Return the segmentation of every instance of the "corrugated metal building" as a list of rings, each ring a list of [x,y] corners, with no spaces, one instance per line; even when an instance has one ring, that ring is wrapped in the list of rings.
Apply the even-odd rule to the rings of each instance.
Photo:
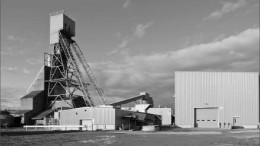
[[[257,127],[259,123],[259,73],[253,72],[175,72],[175,124],[181,127],[212,127],[229,128],[233,125],[241,125],[247,128],[253,127]]]
[[[62,125],[80,125],[85,127],[81,129],[83,130],[116,130],[121,128],[122,129],[134,129],[141,125],[147,125],[151,124],[151,122],[156,125],[156,120],[158,116],[153,114],[138,112],[116,109],[112,107],[80,107],[82,108],[77,108],[65,110],[62,110],[58,112],[57,117],[54,116],[55,119],[59,119],[59,124]],[[76,127],[71,129],[72,130],[79,130]]]
[[[97,129],[105,129],[109,130],[111,129],[115,129],[115,109],[111,108],[98,108],[88,107],[84,107],[82,108],[78,108],[67,110],[60,111],[60,125],[86,125],[87,127],[87,130]],[[88,129],[89,126],[91,126],[90,129]]]

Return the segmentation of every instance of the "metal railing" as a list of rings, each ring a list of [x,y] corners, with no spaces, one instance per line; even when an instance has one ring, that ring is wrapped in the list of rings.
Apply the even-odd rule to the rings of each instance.
[[[42,130],[46,130],[50,131],[55,130],[66,130],[64,131],[71,130],[75,130],[77,127],[77,130],[80,130],[80,128],[84,128],[84,126],[82,125],[25,125],[24,127],[26,130],[27,131],[30,129],[35,130],[35,131],[40,129]]]
[[[76,130],[91,131],[108,130],[114,130],[116,129],[116,125],[109,125],[97,124],[93,124],[89,127],[88,127],[85,125],[25,125],[24,127],[26,130],[27,131],[31,129],[32,130],[36,130],[34,131],[40,130],[44,130],[45,132],[45,130],[49,131],[56,130],[66,130],[64,131],[71,130]]]

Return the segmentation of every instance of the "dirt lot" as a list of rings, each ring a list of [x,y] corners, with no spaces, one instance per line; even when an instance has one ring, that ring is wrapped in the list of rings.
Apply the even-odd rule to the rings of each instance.
[[[235,145],[242,146],[246,145],[250,146],[252,145],[259,146],[259,130],[256,129],[254,130],[245,129],[241,130],[233,130],[211,129],[182,129],[178,128],[172,130],[153,132],[129,131],[104,131],[90,132],[68,131],[64,132],[58,131],[26,131],[23,129],[1,129],[1,146],[8,145],[44,145],[51,146],[55,145],[74,146],[86,145],[95,146],[111,145],[116,146],[182,146],[207,146],[211,145],[216,146],[230,146]]]

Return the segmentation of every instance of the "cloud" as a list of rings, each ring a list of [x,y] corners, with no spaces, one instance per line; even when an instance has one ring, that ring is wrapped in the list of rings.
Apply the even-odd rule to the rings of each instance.
[[[15,40],[17,38],[12,35],[8,35],[7,38],[9,40]]]
[[[14,72],[18,70],[18,67],[1,67],[1,71],[13,73],[11,72]]]
[[[119,54],[123,56],[129,55],[129,54],[130,49],[128,48],[117,48],[115,49],[114,49],[106,54],[106,55],[110,55]]]
[[[106,54],[109,55],[115,55],[113,54],[128,55],[129,53],[129,48],[126,48],[128,44],[128,43],[132,41],[132,38],[123,38],[119,44],[118,44],[117,48],[116,48]]]
[[[1,49],[1,55],[15,56],[22,55],[23,55],[29,52],[31,50],[29,49],[19,48],[16,46],[6,46],[2,48]]]
[[[43,58],[39,57],[40,58],[30,58],[26,59],[26,60],[29,64],[34,65],[42,64],[43,62]]]
[[[8,109],[19,108],[20,106],[20,101],[19,99],[26,94],[25,93],[26,90],[22,88],[12,87],[5,87],[1,86],[1,109]]]
[[[259,59],[259,27],[254,29],[248,29],[240,33],[240,34],[228,37],[216,42],[212,42],[203,44],[199,44],[187,47],[182,49],[178,49],[178,51],[171,51],[164,53],[160,53],[149,55],[141,55],[131,58],[132,61],[135,61],[135,63],[141,62],[145,63],[142,67],[151,68],[156,68],[160,70],[164,70],[165,66],[167,68],[172,66],[172,69],[185,70],[225,70],[232,71],[236,70],[249,71],[247,67],[243,68],[239,67],[239,68],[232,66],[235,62],[255,61]],[[251,71],[257,71],[256,69]],[[259,68],[258,66],[254,66],[258,68]]]
[[[23,73],[26,74],[30,74],[31,73],[28,69],[24,68],[23,69]]]
[[[143,38],[143,37],[146,33],[146,29],[152,26],[153,24],[153,22],[148,22],[145,24],[138,24],[135,29],[134,33],[134,37],[135,36],[139,38]]]
[[[91,63],[90,65],[97,80],[103,88],[107,96],[110,97],[109,101],[116,101],[121,99],[139,95],[139,92],[148,92],[153,98],[156,105],[161,104],[159,105],[173,107],[173,102],[172,97],[174,94],[174,71],[234,71],[245,72],[250,71],[259,72],[259,28],[250,28],[237,34],[230,36],[211,42],[193,45],[182,48],[174,48],[170,51],[159,53],[147,54],[132,56],[125,56],[124,60],[120,62],[105,62]],[[23,92],[18,91],[17,89],[5,88],[4,91],[6,93],[1,92],[1,104],[9,106],[18,105],[18,101]],[[16,68],[12,68],[8,70],[16,70]],[[1,89],[3,91],[2,86]]]
[[[153,22],[152,21],[148,22],[144,23],[146,24],[140,24],[136,25],[136,27],[134,29],[133,33],[129,36],[122,36],[122,34],[120,33],[115,34],[120,38],[120,42],[117,46],[117,48],[116,48],[106,54],[109,55],[115,55],[113,54],[128,55],[129,53],[129,47],[127,47],[128,44],[133,41],[137,38],[140,39],[144,37],[146,33],[147,29],[153,25]]]
[[[216,19],[220,18],[225,14],[232,12],[246,5],[247,1],[245,0],[239,0],[236,2],[229,2],[223,3],[222,9],[218,10],[217,10],[213,12],[208,16],[203,19],[203,20]]]
[[[128,8],[130,4],[130,0],[126,0],[124,4],[123,5],[123,9],[124,9]]]
[[[1,55],[12,55],[13,53],[14,48],[9,46],[7,47],[5,47],[1,48]]]
[[[129,42],[131,40],[129,39],[123,39],[121,43],[119,44],[118,45],[119,48],[125,48]]]
[[[25,38],[24,38],[17,36],[12,35],[8,35],[7,38],[8,40],[13,41],[18,41],[22,43],[25,42]]]
[[[212,42],[198,44],[179,49],[174,48],[172,51],[165,52],[132,56],[125,56],[125,60],[120,63],[112,62],[105,62],[92,64],[96,76],[101,83],[109,97],[130,97],[144,91],[148,92],[152,97],[153,95],[156,104],[167,105],[172,102],[172,97],[174,93],[174,71],[234,71],[245,72],[250,71],[259,72],[259,28],[251,28],[235,35],[226,37],[220,40],[216,40]]]

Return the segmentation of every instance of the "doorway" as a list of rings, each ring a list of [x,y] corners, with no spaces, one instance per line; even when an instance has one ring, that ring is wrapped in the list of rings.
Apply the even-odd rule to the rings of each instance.
[[[93,123],[92,119],[84,119],[80,120],[80,125],[84,126],[83,127],[82,130],[92,131],[93,129]]]
[[[212,107],[214,108],[195,108],[194,111],[194,127],[203,128],[218,128],[219,124],[218,126],[218,108],[216,107]]]

